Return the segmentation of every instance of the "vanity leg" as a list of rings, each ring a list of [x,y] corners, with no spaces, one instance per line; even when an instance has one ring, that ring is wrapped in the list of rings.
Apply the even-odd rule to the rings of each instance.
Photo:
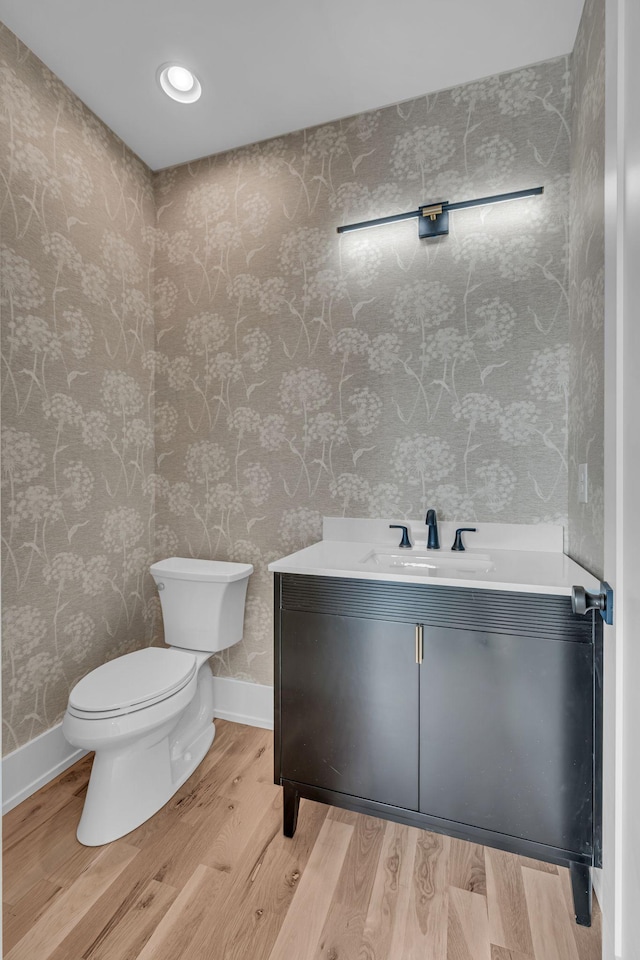
[[[577,925],[591,926],[592,906],[592,886],[590,866],[572,862],[570,864],[570,872],[576,921]]]
[[[300,798],[299,792],[294,788],[285,784],[283,787],[283,832],[286,837],[293,837],[296,829]]]

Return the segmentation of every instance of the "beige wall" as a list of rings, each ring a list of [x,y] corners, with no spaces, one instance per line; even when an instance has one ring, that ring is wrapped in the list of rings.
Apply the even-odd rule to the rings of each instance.
[[[250,560],[256,568],[249,591],[245,642],[216,658],[219,673],[261,682],[272,681],[272,603],[267,561],[318,539],[322,515],[416,517],[433,505],[444,518],[470,520],[566,522],[566,411],[568,399],[568,227],[570,84],[568,57],[559,59],[166,171],[155,179],[158,214],[156,259],[158,352],[156,356],[159,551]],[[450,237],[429,243],[418,241],[415,221],[337,237],[338,224],[407,210],[431,199],[463,199],[539,185],[546,187],[542,198],[452,214]]]
[[[604,467],[604,109],[605,87],[605,9],[603,0],[586,0],[572,59],[575,95],[572,103],[570,297],[570,395],[569,418],[569,550],[572,557],[597,575],[603,575]],[[589,474],[589,503],[578,504],[578,464],[587,462]]]
[[[154,343],[151,285],[154,209],[150,171],[7,30],[0,27],[0,164],[2,324],[2,459],[4,752],[10,751],[52,726],[61,717],[73,682],[106,659],[150,642],[155,604],[153,585],[146,571],[153,550],[154,520],[147,479],[154,466],[152,372],[142,359]]]

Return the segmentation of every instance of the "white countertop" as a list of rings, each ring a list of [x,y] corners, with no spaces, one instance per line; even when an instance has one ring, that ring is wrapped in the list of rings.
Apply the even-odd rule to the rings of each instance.
[[[572,585],[580,585],[591,591],[599,591],[599,581],[561,551],[561,528],[525,525],[440,523],[441,550],[425,550],[426,529],[421,522],[407,522],[414,546],[410,549],[398,549],[398,530],[388,530],[388,521],[337,520],[328,517],[324,527],[325,539],[269,564],[271,572],[410,583],[429,583],[438,585],[570,596]],[[451,552],[449,538],[455,526],[477,526],[477,532],[464,535],[467,548],[459,554]],[[513,543],[526,545],[527,549],[513,549]],[[342,532],[346,539],[336,539]],[[414,568],[404,563],[416,563]]]

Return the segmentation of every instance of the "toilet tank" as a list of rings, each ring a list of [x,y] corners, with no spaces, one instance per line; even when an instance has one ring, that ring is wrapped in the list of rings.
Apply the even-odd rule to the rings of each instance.
[[[152,564],[150,570],[159,591],[164,624],[165,642],[172,647],[215,652],[226,648],[242,640],[245,602],[248,579],[253,570],[253,565],[233,562],[172,557]]]

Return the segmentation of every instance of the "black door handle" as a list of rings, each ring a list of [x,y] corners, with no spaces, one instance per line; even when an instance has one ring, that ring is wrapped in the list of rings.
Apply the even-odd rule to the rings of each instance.
[[[572,586],[571,602],[573,613],[579,615],[585,615],[591,610],[598,610],[602,618],[608,625],[612,625],[613,621],[613,591],[609,584],[603,581],[600,583],[600,593],[588,592],[583,586]]]

